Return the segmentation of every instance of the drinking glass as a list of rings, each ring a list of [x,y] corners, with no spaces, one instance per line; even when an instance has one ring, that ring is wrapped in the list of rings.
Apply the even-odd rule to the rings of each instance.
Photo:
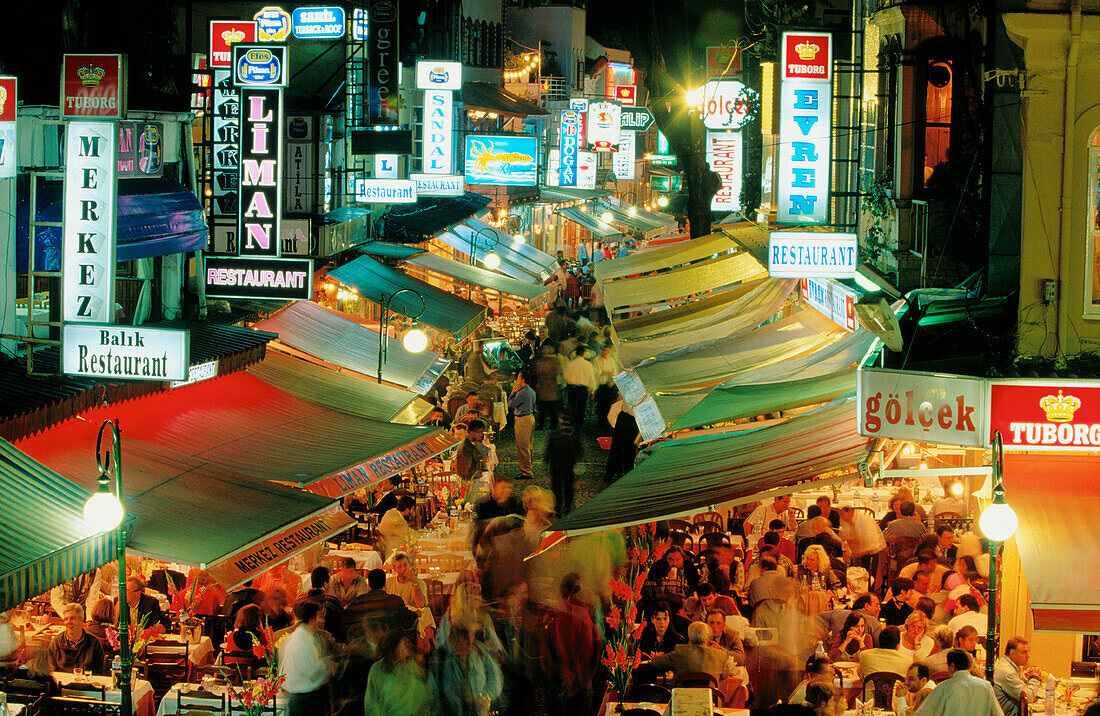
[[[74,667],[73,671],[75,683],[84,683],[84,669],[80,667]]]

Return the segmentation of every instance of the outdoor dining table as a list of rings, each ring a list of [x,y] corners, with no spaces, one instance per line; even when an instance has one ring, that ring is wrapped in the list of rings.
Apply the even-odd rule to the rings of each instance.
[[[132,714],[139,716],[153,716],[154,710],[153,688],[149,680],[137,679],[131,683],[131,700]],[[121,691],[113,685],[113,678],[109,676],[92,676],[86,675],[82,677],[85,683],[106,686],[104,700],[111,703],[121,703]],[[74,674],[66,672],[51,672],[51,679],[61,687],[73,682],[76,678]]]
[[[372,549],[340,549],[338,550],[329,550],[325,556],[327,559],[338,558],[352,558],[356,564],[356,569],[367,571],[381,567],[383,561],[380,553]]]
[[[231,696],[227,694],[227,686],[209,683],[177,683],[172,686],[162,699],[156,710],[156,716],[174,716],[180,708],[179,703],[180,693],[185,690],[189,692],[201,690],[220,696],[226,694],[226,707],[220,711],[202,708],[203,713],[218,714],[231,714],[231,708],[235,708],[239,712],[243,707]],[[276,716],[286,713],[285,703],[276,698]],[[186,703],[185,708],[190,707]]]

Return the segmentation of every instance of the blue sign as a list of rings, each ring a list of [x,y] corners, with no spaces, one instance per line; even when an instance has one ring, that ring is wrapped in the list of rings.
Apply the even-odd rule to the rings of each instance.
[[[466,183],[476,184],[527,186],[537,186],[538,137],[527,136],[467,135],[465,145],[465,159],[464,172]]]
[[[571,109],[562,111],[561,122],[559,185],[565,187],[577,187],[578,175],[579,139],[581,117],[580,112]]]
[[[353,41],[366,41],[368,34],[369,20],[367,10],[356,7],[353,11],[353,15],[351,31]]]
[[[302,39],[336,39],[344,36],[346,26],[344,9],[337,6],[330,7],[306,7],[294,9],[292,13],[292,31],[295,37]]]
[[[287,79],[286,64],[286,46],[271,46],[267,47],[235,45],[233,51],[234,83],[239,86],[285,87]]]

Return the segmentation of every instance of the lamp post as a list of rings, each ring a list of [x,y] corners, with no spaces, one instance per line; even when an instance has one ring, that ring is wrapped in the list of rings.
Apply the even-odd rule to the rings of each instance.
[[[989,572],[987,632],[986,643],[986,678],[992,685],[994,677],[994,663],[998,650],[997,618],[998,614],[998,551],[1001,542],[1010,538],[1015,532],[1018,526],[1018,519],[1011,507],[1005,502],[1005,490],[1003,484],[1003,447],[1001,434],[995,430],[992,442],[992,460],[993,464],[992,487],[992,502],[979,516],[979,526],[982,532],[989,541],[989,555],[990,559]]]
[[[419,327],[418,320],[426,310],[425,298],[418,292],[409,288],[402,288],[391,294],[382,293],[380,300],[380,314],[379,335],[378,366],[377,383],[382,383],[383,366],[387,359],[388,348],[386,338],[388,319],[393,298],[405,292],[411,293],[421,300],[421,309],[412,319],[411,330],[403,337],[403,346],[411,353],[418,353],[423,351],[427,344],[427,337]]]
[[[96,445],[96,459],[99,472],[97,492],[90,497],[84,508],[85,521],[99,532],[117,529],[117,551],[119,594],[119,615],[118,619],[120,670],[118,686],[120,693],[120,713],[128,714],[132,712],[131,673],[133,661],[129,637],[130,625],[130,615],[126,592],[125,550],[129,532],[122,521],[124,510],[121,504],[121,443],[120,430],[117,420],[105,420],[99,429]],[[109,429],[111,434],[111,445],[107,451],[103,450],[104,431]],[[111,493],[110,479],[113,475],[114,481],[114,494]]]
[[[471,237],[470,242],[470,261],[471,265],[475,265],[476,259],[476,254],[479,247],[478,239],[483,235],[491,239],[492,243],[487,243],[481,247],[488,252],[482,261],[487,268],[492,269],[496,269],[500,264],[500,259],[498,255],[491,250],[499,244],[499,237],[493,230],[486,228],[477,230]]]

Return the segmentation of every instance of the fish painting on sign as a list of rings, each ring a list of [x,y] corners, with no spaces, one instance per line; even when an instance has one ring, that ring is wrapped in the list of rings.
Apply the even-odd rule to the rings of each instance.
[[[530,136],[507,136],[467,135],[465,146],[465,164],[464,169],[466,184],[482,184],[528,186],[537,186],[538,139]]]

